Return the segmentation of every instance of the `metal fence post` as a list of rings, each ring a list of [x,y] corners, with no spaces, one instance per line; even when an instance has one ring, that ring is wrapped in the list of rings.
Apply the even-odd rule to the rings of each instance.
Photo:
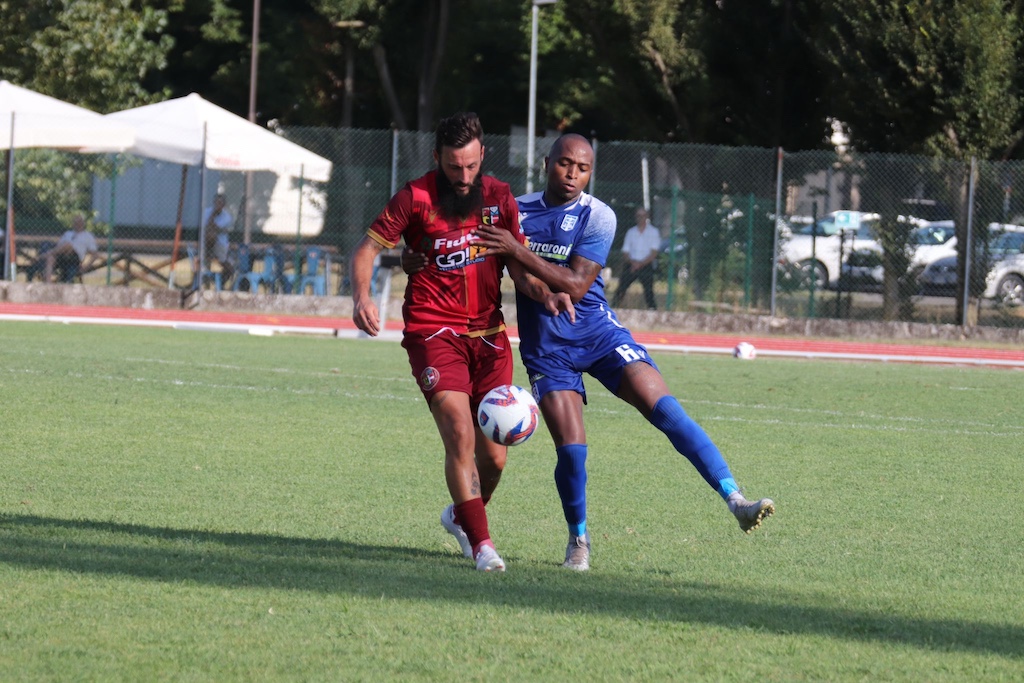
[[[591,140],[591,144],[594,155],[594,160],[590,180],[588,186],[588,194],[595,195],[597,162],[598,148],[598,141],[596,137]]]
[[[970,288],[970,271],[972,251],[972,240],[975,191],[976,157],[972,156],[970,166],[970,171],[968,187],[968,211],[966,231],[966,243],[964,252],[965,256],[963,289],[961,327],[967,327],[969,318]]]
[[[818,209],[817,201],[812,202],[812,222],[811,245],[810,272],[809,285],[809,295],[808,318],[815,318],[815,301],[817,273],[818,272],[816,264],[817,254],[817,231]]]
[[[754,194],[750,193],[748,199],[747,224],[747,234],[745,254],[744,275],[744,306],[746,311],[749,312],[751,303],[752,272],[753,248],[753,224],[755,204]]]
[[[391,168],[390,196],[394,196],[397,190],[398,159],[399,157],[399,135],[397,129],[392,129]]]
[[[783,162],[783,149],[778,146],[777,151],[775,208],[773,220],[772,254],[771,273],[770,315],[773,319],[776,315],[776,300],[778,261],[778,251],[779,223],[782,209],[781,205]]]
[[[673,298],[674,286],[676,278],[676,257],[675,240],[677,220],[678,186],[673,185],[671,188],[671,212],[669,232],[669,264],[667,276],[667,286],[666,309],[670,311],[673,309]]]

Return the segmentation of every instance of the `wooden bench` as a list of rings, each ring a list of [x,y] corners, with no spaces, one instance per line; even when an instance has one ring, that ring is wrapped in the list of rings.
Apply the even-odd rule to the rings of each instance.
[[[168,277],[173,277],[175,269],[172,263],[173,239],[149,239],[97,237],[98,256],[87,269],[79,271],[82,276],[104,269],[108,269],[107,284],[129,285],[137,280],[155,287],[168,288]],[[32,264],[39,256],[39,245],[45,242],[56,243],[60,235],[18,235],[16,237],[18,263],[18,272]],[[330,293],[330,278],[333,265],[338,263],[338,249],[332,246],[318,245],[325,254],[328,278],[328,293]],[[268,243],[252,243],[250,249],[255,261],[259,259],[258,254],[272,245]],[[175,264],[187,261],[186,242],[182,241],[179,245]],[[294,271],[295,258],[290,253],[284,263],[286,271]],[[189,264],[188,283],[180,286],[190,288],[196,264]],[[288,251],[294,251],[295,246],[277,245]],[[310,245],[301,245],[301,250]]]

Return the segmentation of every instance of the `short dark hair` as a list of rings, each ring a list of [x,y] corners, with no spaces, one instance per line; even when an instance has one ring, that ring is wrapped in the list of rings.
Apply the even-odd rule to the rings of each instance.
[[[435,150],[439,155],[444,147],[451,147],[457,149],[464,147],[475,139],[483,143],[483,132],[482,125],[476,113],[472,112],[459,112],[443,119],[439,122],[435,134]]]

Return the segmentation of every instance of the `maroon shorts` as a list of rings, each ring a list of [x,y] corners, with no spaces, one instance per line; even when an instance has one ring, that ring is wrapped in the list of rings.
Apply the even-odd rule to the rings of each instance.
[[[513,356],[511,346],[505,331],[484,337],[473,337],[458,335],[446,329],[431,336],[407,335],[403,338],[402,346],[407,350],[412,373],[429,405],[435,393],[452,390],[469,394],[471,406],[474,412],[483,396],[494,387],[512,382],[513,372]]]

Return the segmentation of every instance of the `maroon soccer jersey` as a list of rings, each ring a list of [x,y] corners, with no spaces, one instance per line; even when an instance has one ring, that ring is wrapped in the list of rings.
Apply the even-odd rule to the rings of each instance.
[[[501,258],[485,257],[485,249],[474,246],[472,233],[484,223],[505,227],[523,244],[525,237],[519,224],[517,205],[508,185],[490,176],[482,176],[483,205],[480,211],[464,220],[440,216],[437,195],[437,171],[431,171],[422,177],[406,184],[390,201],[368,230],[369,236],[386,248],[393,248],[404,238],[406,245],[427,255],[429,263],[425,269],[410,276],[406,290],[403,312],[406,333],[429,335],[446,326],[458,333],[474,336],[492,333],[505,327],[500,307],[500,281],[504,264]]]

